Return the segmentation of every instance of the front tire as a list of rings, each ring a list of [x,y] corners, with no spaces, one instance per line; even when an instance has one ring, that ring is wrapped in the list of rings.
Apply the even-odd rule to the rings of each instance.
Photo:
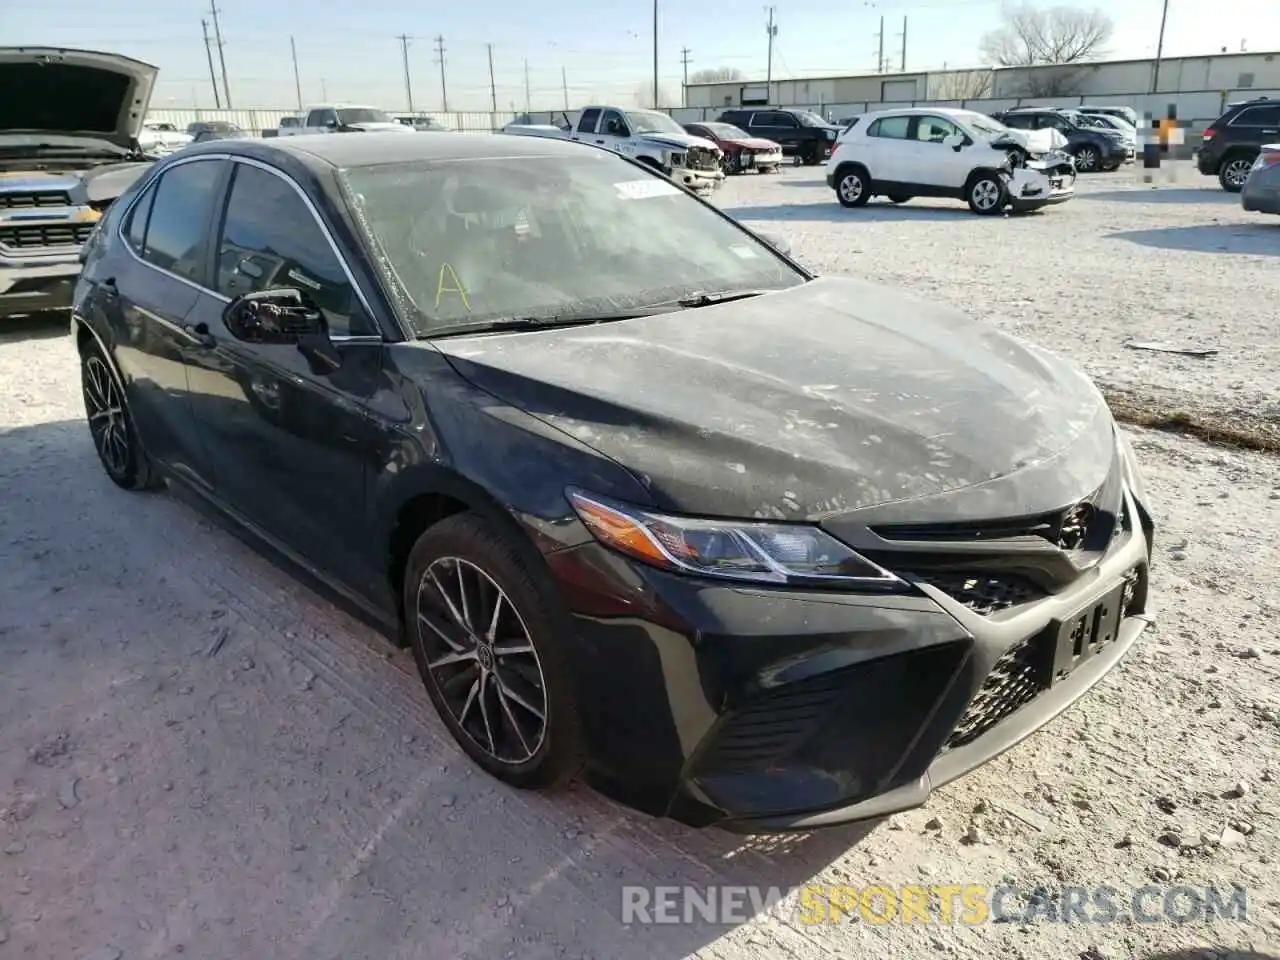
[[[1002,178],[996,173],[979,173],[972,178],[966,191],[966,198],[971,210],[976,214],[990,216],[1002,213],[1008,202],[1008,190]]]
[[[1078,148],[1074,154],[1077,170],[1083,173],[1091,173],[1099,169],[1101,157],[1098,150],[1094,147],[1086,145]]]
[[[853,208],[864,206],[871,197],[870,183],[868,175],[864,169],[857,167],[851,167],[840,171],[837,176],[835,183],[835,189],[837,197],[842,206]]]
[[[88,426],[99,460],[108,476],[118,487],[131,491],[157,488],[161,483],[139,442],[138,435],[123,390],[103,353],[94,345],[83,348],[81,359],[82,392]]]
[[[557,609],[552,586],[536,575],[524,556],[494,527],[475,513],[450,516],[424,531],[409,554],[403,596],[406,628],[418,669],[431,700],[455,740],[476,763],[496,778],[521,789],[552,789],[567,783],[583,766],[582,737],[565,644],[567,615]]]

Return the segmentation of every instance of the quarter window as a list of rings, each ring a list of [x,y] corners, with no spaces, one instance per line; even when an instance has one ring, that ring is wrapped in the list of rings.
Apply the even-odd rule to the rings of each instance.
[[[1275,127],[1280,126],[1280,106],[1255,106],[1244,109],[1231,121],[1230,125],[1248,127]]]
[[[125,236],[131,248],[140,255],[143,253],[147,223],[153,201],[156,193],[155,186],[150,185],[129,212],[127,221],[125,225]]]
[[[151,188],[154,193],[147,221],[142,255],[144,259],[158,267],[195,282],[202,282],[205,243],[217,185],[223,168],[220,160],[187,162],[171,167],[162,174],[157,185]]]
[[[867,136],[894,139],[907,139],[911,118],[907,116],[890,116],[880,118],[873,122],[867,132]]]
[[[217,290],[228,298],[266,289],[296,289],[324,315],[332,335],[362,335],[376,332],[359,306],[349,279],[314,214],[288,180],[253,165],[237,163],[218,240]]]

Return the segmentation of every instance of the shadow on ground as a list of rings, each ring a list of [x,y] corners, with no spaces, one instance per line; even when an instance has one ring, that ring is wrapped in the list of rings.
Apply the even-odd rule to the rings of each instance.
[[[1239,206],[1240,202],[1239,196],[1219,189],[1201,188],[1175,188],[1153,185],[1139,188],[1126,190],[1107,190],[1096,192],[1078,191],[1075,198],[1091,201],[1099,201],[1129,203],[1185,204],[1196,203],[1229,206]]]
[[[808,203],[727,207],[723,211],[739,221],[852,222],[970,221],[976,224],[985,219],[972,213],[966,206],[959,202],[952,206],[926,204],[920,201],[910,201],[903,205],[875,200],[860,208],[844,208],[833,198],[829,204]]]
[[[1146,956],[1141,960],[1280,960],[1280,958],[1270,953],[1266,954],[1249,950],[1240,951],[1222,947],[1214,948],[1204,947]],[[1087,960],[1088,954],[1082,955]]]
[[[22,340],[55,338],[69,335],[69,315],[64,313],[51,312],[4,319],[0,319],[0,344]]]
[[[1211,224],[1109,233],[1106,238],[1127,241],[1145,246],[1170,250],[1262,256],[1280,256],[1280,217],[1275,223],[1241,224]]]
[[[43,918],[7,917],[10,950],[50,956],[79,956],[104,945],[127,956],[167,956],[176,949],[201,958],[501,957],[677,960],[721,939],[732,927],[708,922],[623,925],[624,888],[750,886],[788,891],[807,882],[867,836],[869,826],[773,837],[741,837],[713,829],[698,831],[634,813],[581,786],[551,796],[514,790],[482,774],[453,744],[430,706],[408,656],[393,650],[262,552],[249,549],[173,496],[125,494],[104,477],[83,422],[75,419],[0,431],[0,486],[11,492],[0,520],[0,793],[20,788],[23,816],[0,829],[19,833],[0,879],[0,903],[14,903],[20,874]],[[53,742],[47,764],[30,762],[31,749]]]

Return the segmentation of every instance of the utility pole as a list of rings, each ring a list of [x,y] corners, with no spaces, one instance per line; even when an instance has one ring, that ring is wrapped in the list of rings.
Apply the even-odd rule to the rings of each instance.
[[[406,34],[402,34],[396,37],[401,43],[402,47],[402,56],[404,77],[408,107],[408,111],[412,114],[414,109],[408,53],[408,49],[409,43],[412,37]]]
[[[325,77],[320,77],[320,83],[322,91],[322,101],[328,103],[327,90],[327,83]]]
[[[290,36],[290,41],[291,51],[295,81],[295,87],[298,110],[301,112],[303,108],[298,64],[295,41],[293,36]]]
[[[569,110],[569,99],[567,87],[567,78],[566,69],[562,64],[562,84],[564,104],[564,108],[566,112]]]
[[[1154,64],[1151,92],[1156,94],[1158,90],[1159,76],[1162,58],[1163,44],[1167,19],[1168,7],[1168,0],[1164,0],[1157,47]]]
[[[658,0],[654,0],[653,7],[653,108],[658,110],[659,104],[659,51],[658,28]]]
[[[218,9],[215,3],[211,0],[210,10],[214,27],[216,44],[218,49],[220,66],[222,77],[224,98],[227,109],[232,109],[232,100],[229,89],[229,82],[225,65],[224,44],[220,30],[220,26],[218,18]]]
[[[885,39],[884,28],[884,16],[880,16],[880,27],[877,35],[878,39],[877,73],[883,73],[885,64],[884,51],[884,43]]]
[[[907,28],[907,15],[903,16],[903,28],[899,36],[901,40],[900,72],[906,73]]]
[[[767,31],[768,40],[767,57],[767,69],[766,88],[769,99],[772,104],[772,65],[774,40],[778,31],[774,21],[775,8],[771,6],[766,9],[768,14]]]
[[[524,59],[524,81],[526,100],[526,113],[531,112],[531,105],[529,73],[529,67],[528,60]]]
[[[201,23],[208,64],[216,109],[221,109],[221,103],[217,80],[216,72],[214,67],[207,21],[202,18]]]
[[[493,55],[493,44],[487,44],[488,60],[489,76],[491,92],[491,106],[493,113],[497,114],[496,97],[496,86],[494,78]]]
[[[436,61],[439,65],[440,69],[441,90],[442,98],[442,112],[448,112],[445,60],[445,52],[444,39],[442,35],[438,35],[435,40],[437,56]]]
[[[682,106],[687,106],[688,67],[690,60],[689,55],[691,51],[686,47],[681,49],[683,72]]]

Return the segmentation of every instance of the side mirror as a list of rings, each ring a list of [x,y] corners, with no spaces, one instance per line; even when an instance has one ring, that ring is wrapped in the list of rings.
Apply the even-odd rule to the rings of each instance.
[[[235,298],[224,308],[223,321],[229,332],[238,339],[251,343],[296,345],[303,336],[319,333],[327,338],[327,328],[322,314],[295,289],[281,288],[251,292]]]
[[[942,144],[949,147],[958,153],[963,147],[967,138],[961,134],[953,134],[946,137],[942,140]]]

